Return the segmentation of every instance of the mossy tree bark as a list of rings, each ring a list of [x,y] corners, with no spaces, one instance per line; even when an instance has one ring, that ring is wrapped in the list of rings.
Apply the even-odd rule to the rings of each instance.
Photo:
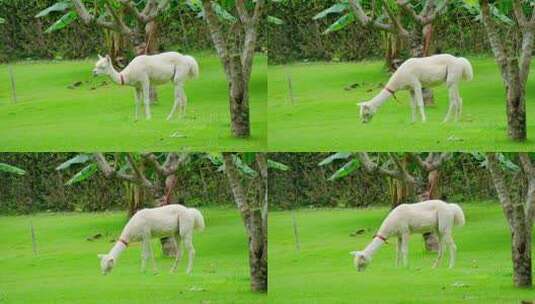
[[[535,196],[535,168],[532,163],[530,156],[526,153],[519,153],[518,157],[526,179],[527,179],[528,189],[524,196],[513,195],[514,191],[512,185],[508,185],[506,176],[501,164],[497,153],[488,153],[487,158],[488,168],[491,174],[494,185],[511,232],[511,237],[512,243],[511,247],[513,268],[513,282],[515,287],[524,288],[532,287],[532,269],[531,250],[532,230],[534,214]]]
[[[235,8],[239,17],[233,24],[227,25],[221,22],[214,11],[213,1],[207,0],[202,0],[205,14],[205,19],[207,23],[214,46],[223,65],[229,88],[229,105],[231,120],[231,132],[236,137],[250,137],[250,131],[249,96],[249,81],[252,73],[253,63],[257,41],[257,28],[260,21],[264,18],[265,0],[257,0],[252,11],[247,10],[246,0],[235,0]]]
[[[256,181],[257,187],[253,184],[255,181],[249,182],[248,186],[245,185],[246,181],[242,177],[236,165],[233,153],[223,153],[225,172],[230,185],[234,200],[239,211],[247,233],[248,239],[250,275],[251,279],[251,287],[252,291],[266,293],[268,289],[268,267],[267,263],[268,253],[267,241],[268,199],[268,169],[266,155],[263,153],[256,153],[256,164],[260,172],[259,176],[260,180]],[[256,191],[247,191],[252,187]]]
[[[523,141],[527,140],[526,111],[525,97],[526,93],[526,84],[528,79],[533,49],[535,30],[535,13],[530,17],[526,16],[522,1],[518,0],[512,1],[512,5],[514,14],[514,21],[511,25],[497,24],[492,17],[491,8],[488,0],[481,0],[480,3],[482,19],[494,55],[500,69],[506,92],[506,99],[507,131],[509,138],[515,141]]]

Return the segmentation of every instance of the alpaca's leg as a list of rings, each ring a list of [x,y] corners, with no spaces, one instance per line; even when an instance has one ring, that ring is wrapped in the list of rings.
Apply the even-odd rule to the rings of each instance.
[[[463,101],[461,97],[460,98],[460,94],[458,94],[458,100],[457,98],[458,102],[457,121],[460,121],[462,116],[463,106]]]
[[[150,120],[151,119],[150,104],[150,83],[148,79],[144,81],[143,86],[143,91],[144,103],[146,119]]]
[[[408,266],[408,249],[409,237],[409,233],[403,233],[401,237],[402,242],[401,246],[401,250],[402,256],[403,266],[406,267]]]
[[[462,108],[463,102],[459,92],[459,88],[457,83],[455,93],[457,109],[456,108],[456,113],[455,121],[457,122],[460,120],[462,112]]]
[[[422,122],[426,122],[426,116],[425,112],[423,96],[421,83],[417,81],[413,84],[413,88],[415,95],[417,104],[419,109]]]
[[[446,123],[450,121],[452,113],[453,115],[456,115],[457,114],[452,112],[458,112],[456,111],[457,107],[457,102],[455,94],[455,89],[453,85],[452,86],[448,86],[449,96],[449,106],[448,111],[443,121],[443,123]]]
[[[411,119],[412,123],[415,123],[417,118],[416,119],[417,114],[416,110],[417,104],[416,98],[414,90],[410,89],[412,90],[409,90],[411,98],[411,105],[410,103],[411,111]]]
[[[142,96],[142,92],[141,88],[137,87],[135,89],[135,99],[136,97],[135,103],[136,101],[135,108],[135,120],[137,121],[139,118],[139,109],[141,104]]]
[[[152,268],[154,273],[158,273],[157,265],[156,264],[155,257],[152,250],[151,241],[150,243],[151,237],[149,237],[148,240],[148,248],[149,254],[151,258]]]
[[[182,256],[182,252],[180,247],[181,243],[181,239],[179,235],[176,235],[174,238],[176,248],[176,252],[175,259],[174,263],[171,269],[172,272],[175,272],[178,264],[180,261]]]
[[[446,243],[449,248],[449,253],[450,257],[449,262],[449,267],[450,269],[453,268],[456,262],[456,252],[457,250],[456,245],[452,237],[451,233],[449,233],[445,236],[446,240]]]
[[[167,120],[170,120],[173,116],[176,111],[177,108],[179,103],[180,103],[180,93],[179,86],[175,84],[175,93],[174,104],[172,109],[167,118]]]
[[[184,118],[186,114],[186,110],[188,101],[187,95],[185,94],[183,86],[181,86],[181,117]]]
[[[438,244],[439,245],[438,249],[438,253],[435,261],[433,265],[433,269],[434,268],[438,267],[442,260],[444,254],[445,246],[445,238],[440,234],[442,233],[437,233],[439,241]]]
[[[188,234],[184,236],[184,245],[188,252],[188,264],[187,268],[186,273],[190,274],[192,270],[195,253],[195,250],[192,243],[192,233],[188,233]]]
[[[397,240],[396,255],[396,267],[398,267],[401,265],[402,253],[402,238],[400,237],[399,236]]]
[[[142,253],[141,268],[141,272],[145,272],[146,270],[146,265],[149,257],[150,239],[145,236],[143,236],[142,241]]]

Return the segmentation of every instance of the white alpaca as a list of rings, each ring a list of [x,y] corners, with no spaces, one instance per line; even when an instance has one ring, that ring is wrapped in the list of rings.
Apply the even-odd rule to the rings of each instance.
[[[350,253],[354,258],[353,262],[358,271],[363,271],[371,261],[372,257],[390,236],[398,237],[396,265],[398,266],[402,262],[404,266],[408,266],[408,241],[411,233],[422,233],[433,232],[438,236],[439,242],[439,248],[437,257],[434,263],[433,268],[438,266],[443,256],[446,247],[448,247],[450,256],[449,265],[450,269],[454,266],[456,257],[456,246],[452,237],[452,230],[454,226],[463,226],[465,222],[464,214],[459,205],[449,203],[439,200],[430,200],[412,204],[402,204],[393,209],[385,219],[371,243],[362,251],[354,251]]]
[[[140,210],[130,219],[124,228],[117,242],[108,254],[99,254],[98,256],[101,260],[101,269],[104,274],[110,273],[119,256],[127,247],[130,242],[142,241],[142,253],[141,270],[145,272],[145,267],[148,259],[151,258],[154,272],[157,272],[156,265],[150,242],[152,237],[172,237],[175,242],[177,250],[174,263],[171,269],[174,272],[182,256],[182,252],[180,248],[181,239],[188,252],[188,259],[187,274],[191,273],[195,251],[192,242],[193,230],[197,230],[201,231],[205,229],[204,219],[199,210],[175,204],[160,207]]]
[[[453,112],[454,112],[456,122],[460,119],[462,110],[462,99],[459,93],[459,84],[462,79],[469,80],[473,80],[473,72],[471,64],[467,59],[446,54],[441,54],[428,57],[409,59],[402,64],[391,77],[387,84],[381,92],[370,101],[358,103],[360,107],[360,117],[363,123],[367,123],[371,120],[378,109],[392,96],[399,90],[409,90],[411,97],[412,122],[416,122],[416,107],[420,108],[419,109],[422,121],[426,122],[426,117],[423,98],[422,87],[434,87],[446,82],[449,92],[449,109],[443,122],[448,122]]]
[[[136,98],[135,118],[137,121],[141,100],[143,100],[145,108],[145,114],[147,119],[151,118],[149,94],[149,87],[172,82],[175,88],[175,99],[173,107],[167,119],[171,119],[180,103],[180,116],[183,117],[186,111],[187,99],[183,88],[186,80],[198,77],[199,73],[198,65],[195,59],[190,56],[180,54],[176,52],[167,52],[155,55],[143,55],[135,57],[123,71],[119,72],[114,69],[109,54],[102,58],[100,55],[93,71],[94,76],[105,75],[109,75],[114,82],[123,85],[135,86]]]

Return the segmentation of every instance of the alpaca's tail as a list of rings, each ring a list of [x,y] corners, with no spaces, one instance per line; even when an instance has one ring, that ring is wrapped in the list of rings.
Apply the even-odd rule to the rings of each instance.
[[[194,229],[198,231],[203,231],[205,228],[205,224],[204,219],[201,213],[198,209],[192,208],[188,208],[189,212],[194,218]]]
[[[462,227],[465,223],[465,218],[464,213],[460,206],[456,204],[452,203],[451,202],[450,207],[454,213],[454,225],[457,226]]]
[[[190,79],[194,79],[199,77],[199,67],[197,62],[194,57],[188,55],[184,55],[183,59],[188,67],[188,75]]]
[[[464,79],[469,81],[473,79],[473,69],[471,64],[466,58],[460,57],[459,59],[461,63],[463,66],[463,77]]]

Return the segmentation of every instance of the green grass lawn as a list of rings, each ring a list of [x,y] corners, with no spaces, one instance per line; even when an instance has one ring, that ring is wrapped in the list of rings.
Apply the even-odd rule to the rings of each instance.
[[[266,82],[267,58],[260,53],[256,56],[253,74],[250,86],[250,103],[252,127],[252,137],[246,140],[233,138],[230,132],[230,119],[228,100],[228,87],[219,58],[209,53],[194,54],[200,64],[200,78],[186,83],[185,90],[189,99],[187,117],[181,121],[178,117],[171,121],[165,120],[174,102],[174,89],[170,83],[159,87],[160,102],[151,107],[153,117],[151,121],[144,120],[134,121],[134,88],[112,84],[108,77],[94,78],[91,73],[96,60],[39,62],[22,62],[13,65],[18,98],[18,104],[11,104],[11,90],[6,65],[0,65],[0,151],[99,151],[184,150],[203,151],[214,150],[253,151],[266,149]],[[67,87],[81,80],[82,85],[73,89]],[[108,85],[91,88],[106,80]]]
[[[286,301],[290,303],[473,303],[519,303],[523,299],[535,300],[535,293],[531,290],[520,290],[512,287],[512,265],[510,255],[510,234],[502,212],[497,203],[463,204],[467,222],[465,226],[454,230],[454,236],[458,249],[457,266],[450,271],[447,267],[447,254],[442,266],[436,270],[431,268],[435,255],[424,251],[422,237],[415,235],[411,238],[409,253],[409,268],[395,268],[395,241],[392,240],[379,251],[365,272],[355,271],[349,251],[365,248],[388,211],[388,208],[315,210],[298,210],[296,215],[301,242],[301,252],[296,252],[290,212],[274,212],[270,213],[269,248],[270,299],[275,303]],[[361,228],[367,229],[366,233],[353,237],[349,234]]]
[[[118,236],[125,222],[125,212],[99,213],[41,214],[34,216],[0,216],[0,296],[0,303],[126,303],[265,303],[267,296],[254,294],[249,291],[247,239],[238,211],[234,209],[212,208],[201,208],[204,214],[207,227],[204,232],[195,234],[193,240],[197,253],[192,275],[186,276],[187,254],[175,274],[168,272],[174,259],[161,256],[158,241],[153,239],[153,246],[159,270],[159,275],[152,274],[150,264],[146,273],[140,273],[140,243],[134,243],[121,255],[115,268],[109,276],[101,275],[97,254],[107,252],[114,244],[109,241]],[[32,251],[29,221],[34,223],[39,255],[34,257]],[[93,242],[85,239],[100,232],[104,237]]]
[[[399,104],[392,99],[380,109],[369,125],[363,125],[358,118],[357,102],[368,100],[377,95],[390,76],[385,71],[383,62],[377,61],[354,63],[303,63],[268,67],[268,145],[272,151],[323,151],[346,150],[402,151],[512,150],[533,150],[535,146],[535,77],[531,77],[527,88],[528,143],[520,144],[509,141],[506,134],[505,93],[497,66],[493,58],[470,58],[474,68],[475,79],[471,82],[464,82],[461,86],[461,95],[464,101],[464,114],[461,123],[441,124],[448,107],[447,88],[442,86],[435,89],[436,106],[426,109],[428,122],[411,124],[409,101],[410,97],[406,91],[398,93]],[[294,103],[290,102],[288,74],[292,80]],[[346,92],[345,88],[356,83],[360,85]]]

